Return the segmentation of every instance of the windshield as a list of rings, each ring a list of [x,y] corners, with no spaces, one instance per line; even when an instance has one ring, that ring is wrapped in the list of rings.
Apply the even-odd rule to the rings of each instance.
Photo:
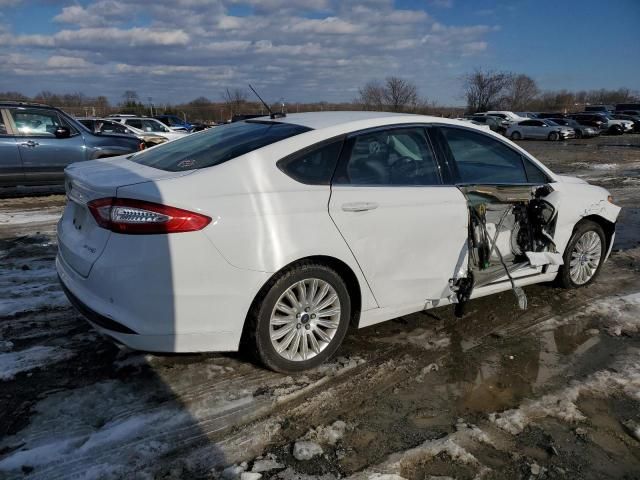
[[[185,137],[142,152],[131,157],[132,161],[148,166],[168,171],[182,171],[210,167],[274,143],[310,130],[309,128],[297,125],[273,122],[258,122],[244,121],[221,126]]]

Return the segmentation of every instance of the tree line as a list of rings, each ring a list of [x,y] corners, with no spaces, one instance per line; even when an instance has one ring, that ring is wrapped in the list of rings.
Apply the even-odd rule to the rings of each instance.
[[[368,82],[360,87],[356,98],[347,102],[320,102],[290,103],[284,106],[280,101],[270,104],[271,111],[280,111],[284,109],[290,113],[329,110],[367,110],[415,113],[449,117],[490,110],[533,111],[579,111],[589,104],[608,104],[640,102],[640,94],[627,88],[572,91],[568,90],[542,91],[534,79],[524,74],[491,70],[476,69],[461,78],[460,98],[466,102],[466,107],[444,106],[420,96],[418,86],[409,80],[394,76]],[[226,122],[236,115],[251,114],[267,114],[264,106],[245,88],[225,88],[220,91],[216,100],[202,96],[185,103],[175,104],[144,102],[136,91],[128,90],[123,93],[120,101],[112,105],[105,96],[89,96],[79,92],[59,94],[44,90],[31,98],[16,91],[0,92],[0,100],[31,101],[59,107],[76,116],[104,116],[114,113],[122,113],[140,115],[175,114],[193,121],[210,122]]]
[[[527,75],[509,72],[490,70],[476,69],[462,77],[463,95],[466,102],[467,113],[481,112],[490,110],[566,112],[583,110],[586,105],[592,105],[640,102],[640,93],[626,88],[621,88],[613,90],[603,89],[571,91],[565,89],[541,91],[535,80]]]

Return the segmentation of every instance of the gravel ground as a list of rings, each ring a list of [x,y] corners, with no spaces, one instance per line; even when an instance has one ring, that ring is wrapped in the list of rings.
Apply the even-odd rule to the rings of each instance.
[[[520,478],[640,478],[640,134],[557,143],[526,141],[520,143],[558,173],[577,175],[609,189],[623,209],[612,256],[595,285],[569,292],[546,284],[527,287],[529,310],[519,311],[510,292],[471,301],[463,319],[454,318],[451,306],[423,312],[350,333],[335,359],[319,368],[296,377],[266,371],[241,354],[153,355],[121,349],[100,337],[72,310],[59,288],[53,264],[56,250],[55,223],[65,201],[61,194],[3,199],[0,207],[0,478],[226,478],[329,479]]]

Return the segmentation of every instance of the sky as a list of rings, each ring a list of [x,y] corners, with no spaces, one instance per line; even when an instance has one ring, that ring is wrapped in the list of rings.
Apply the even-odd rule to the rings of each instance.
[[[640,90],[640,0],[583,0],[579,1],[509,0],[157,0],[0,0],[0,91],[19,91],[31,96],[44,89],[58,93],[81,92],[91,96],[106,95],[113,103],[121,100],[124,90],[135,90],[144,101],[151,97],[154,103],[178,103],[201,96],[220,101],[226,88],[245,88],[249,82],[270,102],[352,101],[363,84],[393,75],[415,82],[422,96],[441,105],[462,105],[461,76],[477,67],[524,73],[534,78],[542,89],[588,89],[625,87]]]

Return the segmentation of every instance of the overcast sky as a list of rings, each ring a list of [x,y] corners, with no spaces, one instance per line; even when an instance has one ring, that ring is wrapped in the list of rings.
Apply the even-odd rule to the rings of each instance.
[[[31,95],[43,90],[104,95],[117,102],[126,88],[136,90],[142,99],[153,96],[154,102],[182,102],[202,95],[218,101],[226,87],[242,87],[251,82],[268,100],[305,101],[347,101],[356,97],[359,85],[394,74],[416,82],[422,95],[441,104],[462,104],[459,76],[477,66],[497,68],[532,75],[544,89],[640,88],[640,0],[529,1],[394,0],[343,1],[321,0],[0,0],[0,91],[13,90]]]

